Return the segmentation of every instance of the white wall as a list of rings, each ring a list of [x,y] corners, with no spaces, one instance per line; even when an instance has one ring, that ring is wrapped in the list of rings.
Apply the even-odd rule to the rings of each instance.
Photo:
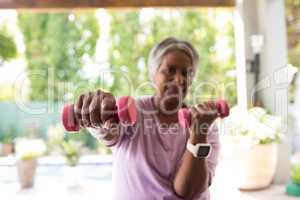
[[[262,34],[264,37],[264,44],[262,49],[261,58],[260,75],[258,84],[254,84],[253,75],[248,72],[246,78],[238,78],[238,93],[243,94],[245,93],[243,89],[247,88],[247,99],[242,101],[240,96],[240,102],[244,105],[246,100],[249,107],[253,101],[251,101],[253,90],[260,87],[258,95],[264,106],[274,114],[282,116],[284,120],[287,120],[288,108],[288,82],[286,66],[287,66],[287,43],[285,17],[285,9],[284,0],[236,0],[236,7],[237,19],[240,18],[243,22],[243,26],[241,27],[236,26],[236,33],[244,35],[235,35],[236,39],[237,47],[241,47],[241,43],[245,42],[244,49],[236,48],[237,54],[237,65],[238,77],[243,76],[242,73],[249,70],[250,65],[246,65],[246,61],[252,59],[252,52],[250,40],[250,36],[253,34]],[[291,142],[287,133],[287,123],[285,123],[282,131],[284,132],[287,137],[285,141],[279,145],[278,158],[278,162],[279,162],[275,179],[275,183],[285,183],[289,178],[289,163]],[[244,37],[244,41],[240,40]],[[245,66],[249,68],[245,70]]]

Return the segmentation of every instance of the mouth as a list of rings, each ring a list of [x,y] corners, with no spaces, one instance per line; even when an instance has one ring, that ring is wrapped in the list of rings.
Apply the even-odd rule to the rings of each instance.
[[[182,96],[186,93],[186,88],[182,86],[174,85],[167,85],[169,86],[165,86],[164,91],[166,95]]]

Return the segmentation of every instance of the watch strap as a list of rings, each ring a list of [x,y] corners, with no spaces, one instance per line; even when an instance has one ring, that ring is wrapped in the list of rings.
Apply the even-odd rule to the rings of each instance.
[[[188,151],[192,153],[194,157],[208,157],[211,151],[211,144],[207,143],[198,143],[194,145],[189,141],[191,140],[188,140],[186,147]],[[207,147],[205,148],[209,147],[210,148],[209,153],[205,156],[199,156],[198,154],[198,150],[199,152],[201,147]]]

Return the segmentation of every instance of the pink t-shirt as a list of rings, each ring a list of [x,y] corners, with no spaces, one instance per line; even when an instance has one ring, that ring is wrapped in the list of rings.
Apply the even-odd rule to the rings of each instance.
[[[177,171],[181,163],[181,159],[185,151],[188,138],[188,131],[179,127],[178,123],[168,127],[160,123],[155,113],[152,97],[144,97],[137,100],[138,110],[138,119],[136,124],[131,127],[122,127],[120,136],[116,140],[110,141],[103,141],[105,145],[112,147],[114,157],[113,170],[113,199],[118,200],[177,200],[182,199],[175,194],[172,185]],[[209,131],[208,140],[212,146],[212,150],[207,160],[211,180],[213,178],[218,159],[219,145],[219,138],[215,126],[212,126]],[[210,199],[209,190],[198,194],[194,199],[201,200],[206,200]],[[91,133],[96,137],[101,134],[100,130],[92,129]]]

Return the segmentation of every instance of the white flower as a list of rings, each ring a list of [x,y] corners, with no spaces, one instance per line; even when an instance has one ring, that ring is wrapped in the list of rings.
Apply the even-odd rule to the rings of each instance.
[[[264,108],[258,107],[253,107],[255,108],[251,108],[248,112],[250,116],[254,116],[255,118],[259,119],[263,116],[266,115],[266,110],[262,109]]]
[[[31,139],[21,138],[17,138],[15,142],[16,157],[20,159],[23,159],[27,158],[28,159],[37,157],[42,155],[46,150],[46,146],[43,140],[41,139]]]
[[[253,142],[258,144],[261,143],[263,144],[268,143],[276,142],[280,141],[283,137],[281,133],[281,128],[282,122],[281,118],[267,114],[266,110],[259,107],[255,107],[251,109],[246,113],[241,113],[236,109],[232,109],[229,117],[224,121],[230,124],[229,132],[231,135],[252,138]]]
[[[282,120],[281,118],[276,116],[266,115],[263,119],[263,123],[264,123],[271,128],[276,129],[274,130],[279,130],[281,128]]]

